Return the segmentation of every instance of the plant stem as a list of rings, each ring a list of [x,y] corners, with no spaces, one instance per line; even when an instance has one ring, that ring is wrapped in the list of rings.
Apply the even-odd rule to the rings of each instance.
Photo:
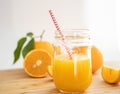
[[[45,30],[43,30],[40,36],[41,41],[45,32]]]
[[[45,30],[43,30],[40,36],[36,36],[33,38],[40,38],[41,41],[45,32]]]

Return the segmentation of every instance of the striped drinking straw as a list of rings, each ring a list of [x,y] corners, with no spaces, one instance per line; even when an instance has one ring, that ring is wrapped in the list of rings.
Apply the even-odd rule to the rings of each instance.
[[[65,42],[65,38],[59,26],[53,13],[52,10],[49,10],[50,15],[52,19],[57,30],[61,36],[62,40],[62,41],[67,52],[70,58],[71,60],[72,58],[72,53],[71,53],[69,48],[66,46]]]

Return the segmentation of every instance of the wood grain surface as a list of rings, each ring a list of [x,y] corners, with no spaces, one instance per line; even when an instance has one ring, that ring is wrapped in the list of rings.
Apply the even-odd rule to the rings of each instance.
[[[52,78],[49,77],[49,76],[42,78],[34,78],[30,77],[25,73],[23,69],[12,69],[10,70],[0,70],[0,94],[60,94],[60,93],[56,88],[53,82]],[[98,72],[93,75],[93,79],[91,84],[89,88],[84,92],[81,94],[120,94],[120,84],[108,84],[104,82],[101,76],[100,71]]]

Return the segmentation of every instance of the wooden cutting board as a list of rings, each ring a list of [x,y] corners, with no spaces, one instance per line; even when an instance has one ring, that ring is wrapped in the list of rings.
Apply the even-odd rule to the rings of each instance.
[[[60,94],[60,93],[56,88],[53,82],[52,78],[49,77],[49,76],[42,78],[32,78],[27,75],[24,71],[23,69],[12,69],[10,70],[0,70],[0,94]],[[98,72],[97,73],[93,75],[93,79],[92,83],[88,89],[84,92],[81,94],[120,94],[120,84],[111,84],[111,85],[104,82],[101,76],[100,71]]]

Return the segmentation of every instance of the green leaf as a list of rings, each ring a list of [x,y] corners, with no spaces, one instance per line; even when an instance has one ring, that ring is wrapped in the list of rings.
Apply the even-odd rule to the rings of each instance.
[[[14,60],[13,64],[15,64],[18,59],[19,59],[21,50],[26,40],[26,37],[24,37],[20,39],[19,38],[16,49],[14,51]]]
[[[33,34],[34,33],[30,32],[26,34],[28,35],[27,36],[31,38],[33,35]]]
[[[31,39],[25,47],[23,48],[22,53],[23,59],[25,57],[27,53],[33,49],[34,49],[34,38],[31,38]]]

